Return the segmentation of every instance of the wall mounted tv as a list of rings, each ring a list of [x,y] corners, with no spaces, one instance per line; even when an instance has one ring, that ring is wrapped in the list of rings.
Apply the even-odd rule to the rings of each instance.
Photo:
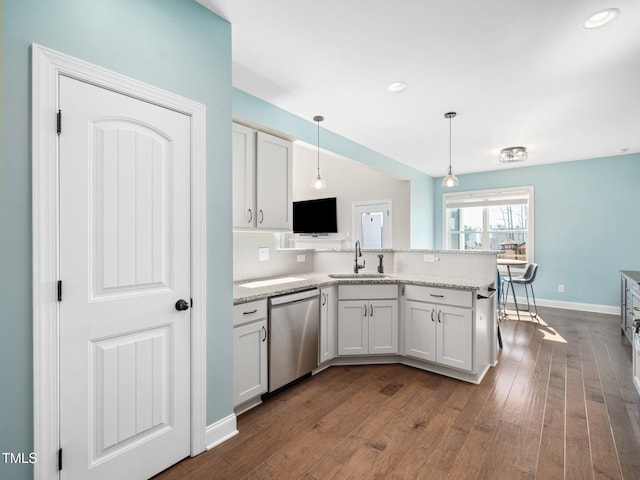
[[[331,233],[337,233],[337,221],[336,196],[330,198],[326,198],[309,200],[293,202],[293,232],[296,233],[310,235],[321,235]]]

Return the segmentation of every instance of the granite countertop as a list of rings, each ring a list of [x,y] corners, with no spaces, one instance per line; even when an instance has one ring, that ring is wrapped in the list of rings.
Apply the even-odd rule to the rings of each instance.
[[[235,282],[233,287],[234,305],[262,299],[273,296],[291,293],[311,288],[321,288],[327,286],[341,284],[408,284],[422,286],[452,288],[468,290],[478,290],[486,288],[494,281],[469,277],[453,277],[426,275],[398,273],[385,273],[383,277],[368,277],[364,275],[360,278],[331,278],[328,273],[312,273],[286,275],[264,279],[254,279]],[[241,286],[250,283],[281,279],[283,278],[295,278],[299,280],[269,285],[251,287]]]

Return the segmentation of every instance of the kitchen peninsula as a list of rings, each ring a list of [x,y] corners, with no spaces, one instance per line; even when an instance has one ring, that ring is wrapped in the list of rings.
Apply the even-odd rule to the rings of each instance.
[[[259,394],[266,392],[266,377],[257,385],[255,379],[265,375],[266,354],[254,349],[267,349],[268,329],[268,299],[282,295],[317,289],[320,300],[320,319],[318,365],[314,373],[334,365],[401,363],[473,383],[480,383],[488,370],[497,360],[497,344],[495,291],[496,252],[464,252],[421,250],[366,250],[362,252],[365,265],[377,265],[378,255],[384,255],[385,270],[382,274],[370,267],[353,274],[354,250],[337,250],[323,251],[282,249],[274,252],[274,263],[278,265],[276,275],[253,278],[247,275],[234,281],[234,327],[252,332],[253,340],[243,341],[243,337],[236,335],[236,363],[243,366],[236,370],[236,408],[241,411],[259,402]],[[254,358],[253,372],[247,361]],[[306,265],[298,266],[303,256]]]

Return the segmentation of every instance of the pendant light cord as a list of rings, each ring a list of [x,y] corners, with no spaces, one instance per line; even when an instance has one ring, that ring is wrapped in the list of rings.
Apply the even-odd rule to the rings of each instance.
[[[452,120],[452,116],[449,116],[449,167],[448,172],[450,176],[452,172],[452,166],[451,162],[452,154],[451,150],[452,148],[452,126],[451,122]]]

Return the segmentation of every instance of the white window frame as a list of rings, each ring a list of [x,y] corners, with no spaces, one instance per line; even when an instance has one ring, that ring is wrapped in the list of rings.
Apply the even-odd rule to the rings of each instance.
[[[534,243],[534,186],[525,186],[469,191],[443,194],[442,205],[442,220],[443,227],[442,232],[443,244],[446,249],[453,249],[450,243],[449,218],[446,210],[449,208],[484,207],[509,204],[511,199],[517,199],[521,201],[525,197],[528,206],[526,259],[528,263],[533,263],[535,250]],[[483,224],[483,235],[488,235],[489,233],[487,216],[485,211]],[[488,245],[488,242],[483,242],[484,245]]]

